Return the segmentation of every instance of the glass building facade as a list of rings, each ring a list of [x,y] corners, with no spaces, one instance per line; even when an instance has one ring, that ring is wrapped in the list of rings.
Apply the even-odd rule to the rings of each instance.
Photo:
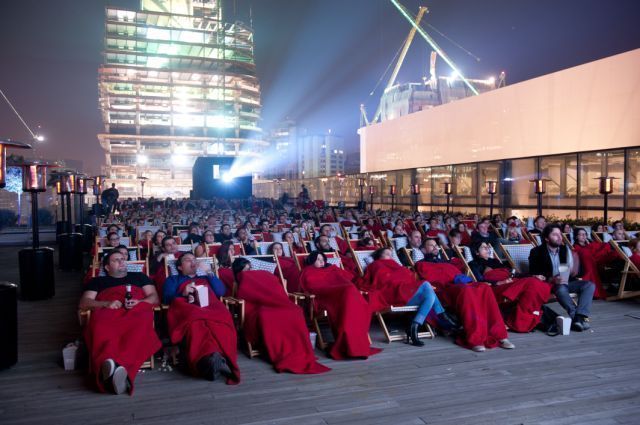
[[[141,187],[138,177],[146,177],[145,196],[188,196],[192,185],[191,169],[198,156],[258,156],[268,145],[263,139],[259,122],[261,110],[260,88],[255,70],[252,29],[240,23],[223,22],[222,3],[218,0],[142,0],[139,11],[107,7],[106,12],[104,64],[99,69],[99,100],[105,131],[97,136],[106,156],[105,173],[109,182],[116,182],[122,196],[139,196]]]
[[[542,198],[543,214],[565,219],[582,219],[603,217],[603,196],[599,192],[599,177],[604,176],[614,177],[613,193],[609,195],[608,215],[610,219],[624,219],[635,222],[640,222],[640,147],[631,148],[504,160],[410,169],[313,179],[254,182],[254,196],[278,199],[285,192],[295,198],[300,191],[302,183],[306,185],[312,198],[324,200],[335,206],[341,201],[353,206],[361,200],[359,179],[363,177],[362,200],[368,203],[372,201],[374,208],[390,208],[392,203],[391,186],[396,185],[396,195],[392,198],[397,209],[412,210],[417,205],[420,210],[426,211],[433,210],[442,211],[446,209],[447,197],[444,191],[445,183],[451,183],[450,211],[488,215],[490,207],[490,196],[487,192],[487,181],[497,181],[497,192],[494,196],[494,213],[526,217],[535,215],[537,210],[537,198],[530,180],[541,178],[546,180],[546,191]],[[419,195],[414,195],[410,187],[415,184],[419,185]]]

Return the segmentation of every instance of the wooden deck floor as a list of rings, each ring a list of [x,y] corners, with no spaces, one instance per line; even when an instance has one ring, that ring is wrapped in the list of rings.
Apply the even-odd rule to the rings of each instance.
[[[381,334],[375,326],[372,332],[375,345],[386,350],[366,361],[334,362],[317,352],[323,363],[333,368],[332,372],[316,376],[300,376],[275,373],[264,360],[239,357],[244,382],[234,387],[193,378],[177,372],[147,371],[139,374],[135,396],[99,394],[89,390],[81,372],[66,372],[59,366],[62,344],[78,337],[75,308],[80,291],[80,274],[57,272],[57,296],[52,300],[19,304],[19,364],[0,373],[0,424],[98,424],[131,423],[150,424],[169,423],[192,424],[553,424],[640,424],[640,320],[625,315],[640,314],[640,301],[595,302],[591,332],[551,338],[541,333],[510,335],[518,349],[511,351],[496,349],[478,354],[454,345],[451,340],[439,337],[419,349],[399,342],[388,345],[381,342]],[[0,248],[1,280],[18,281],[16,249]]]

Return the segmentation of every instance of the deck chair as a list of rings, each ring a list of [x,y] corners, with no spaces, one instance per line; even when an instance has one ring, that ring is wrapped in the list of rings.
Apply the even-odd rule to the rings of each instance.
[[[162,228],[159,226],[145,225],[141,225],[143,226],[137,226],[136,229],[136,241],[140,241],[144,232],[148,231],[149,229],[154,234],[159,230]]]
[[[148,262],[145,260],[139,260],[137,261],[126,261],[127,268],[127,272],[136,272],[143,273],[148,276]],[[103,268],[98,265],[91,265],[92,271],[92,277],[105,276],[106,274]]]
[[[261,242],[255,241],[254,244],[256,251],[259,255],[270,255],[267,251],[271,245],[276,242]],[[279,242],[283,245],[283,252],[286,257],[291,257],[291,248],[288,243]]]
[[[207,273],[200,269],[200,265],[204,263],[210,266],[212,271],[214,275],[218,276],[217,264],[213,257],[199,257],[195,259],[199,266],[196,272],[196,276],[205,276]],[[176,265],[177,263],[177,259],[165,259],[165,278],[171,276],[180,274]]]
[[[406,339],[403,333],[392,329],[391,332],[384,318],[384,315],[402,313],[414,313],[418,311],[418,306],[403,306],[391,306],[387,309],[383,311],[374,313],[381,327],[387,343]],[[354,251],[354,256],[360,275],[363,277],[367,267],[373,261],[372,255],[374,251]],[[425,322],[426,331],[417,333],[419,338],[428,338],[433,339],[435,334],[429,324]],[[365,298],[368,294],[364,293]]]
[[[337,222],[324,222],[319,224],[321,228],[324,225],[330,225],[333,229],[335,233],[335,236],[345,237],[342,226]]]
[[[521,274],[527,274],[529,271],[529,255],[530,251],[534,248],[534,244],[520,244],[506,245],[500,244],[501,248],[505,252],[506,258],[511,267]]]
[[[138,261],[140,258],[139,251],[139,247],[132,246],[127,248],[128,254],[128,261]],[[94,263],[99,263],[102,259],[105,253],[113,249],[113,247],[100,247],[97,251],[94,259]]]
[[[179,252],[186,253],[188,252],[191,253],[193,252],[193,246],[190,244],[178,244],[177,248]]]
[[[622,272],[622,276],[617,294],[613,296],[608,297],[607,300],[617,300],[639,296],[640,296],[640,290],[627,290],[626,286],[629,275],[637,276],[635,277],[640,279],[640,270],[630,259],[627,251],[622,248],[629,248],[619,243],[622,241],[617,241],[611,240],[610,243],[613,248],[624,261],[624,266]]]
[[[286,281],[284,277],[279,263],[277,257],[270,255],[256,255],[254,256],[241,256],[241,258],[246,258],[251,264],[252,270],[263,270],[275,275],[279,280],[282,285],[285,292],[294,304],[299,305],[299,303],[307,298],[304,294],[294,293],[288,293]],[[237,321],[238,330],[242,330],[245,318],[244,300],[237,297],[224,297],[222,301],[230,310]],[[250,359],[260,355],[260,350],[248,341],[244,340],[247,350],[247,354]]]

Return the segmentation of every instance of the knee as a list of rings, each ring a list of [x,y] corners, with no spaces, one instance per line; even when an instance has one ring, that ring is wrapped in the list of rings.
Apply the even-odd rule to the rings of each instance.
[[[590,281],[587,281],[583,284],[583,288],[582,289],[584,292],[593,293],[595,292],[596,287],[594,283]]]
[[[434,291],[432,286],[428,281],[424,281],[421,285],[419,289],[421,291],[423,291],[427,293],[433,293]]]

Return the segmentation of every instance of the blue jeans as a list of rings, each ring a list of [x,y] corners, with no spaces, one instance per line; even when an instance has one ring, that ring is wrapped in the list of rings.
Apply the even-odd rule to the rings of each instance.
[[[572,319],[577,314],[587,317],[590,315],[590,310],[595,290],[595,284],[589,281],[572,281],[565,285],[555,285],[554,292],[559,302],[568,313]],[[578,304],[577,309],[569,293],[574,293],[578,294]]]
[[[419,306],[418,311],[413,321],[418,323],[423,324],[432,309],[436,314],[440,314],[444,312],[444,308],[442,306],[429,282],[425,281],[407,303],[408,306]]]

